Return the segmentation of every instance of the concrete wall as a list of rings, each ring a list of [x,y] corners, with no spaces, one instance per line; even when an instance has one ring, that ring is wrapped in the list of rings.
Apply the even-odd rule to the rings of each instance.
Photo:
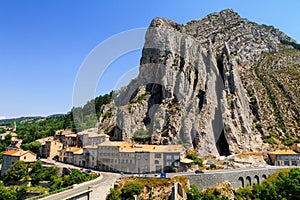
[[[201,174],[189,175],[191,185],[192,184],[196,184],[200,190],[210,187],[217,183],[228,181],[229,181],[234,189],[237,188],[255,184],[260,183],[265,179],[271,174],[275,173],[278,169],[268,169],[262,168],[264,169],[253,169],[237,171],[219,172],[208,174],[205,173]]]

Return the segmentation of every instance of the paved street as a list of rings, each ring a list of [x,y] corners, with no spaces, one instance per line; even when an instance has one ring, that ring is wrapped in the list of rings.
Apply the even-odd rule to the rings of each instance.
[[[94,180],[80,184],[74,186],[74,188],[60,193],[58,193],[41,199],[44,200],[54,200],[52,199],[58,200],[62,200],[75,194],[92,189],[91,196],[91,200],[105,200],[107,195],[109,192],[110,188],[112,188],[115,181],[120,175],[118,174],[106,172],[100,172],[102,176]],[[41,161],[53,164],[59,167],[76,168],[80,168],[69,164],[62,163],[44,159]],[[98,172],[100,171],[97,171],[93,170],[93,171]]]
[[[105,200],[107,195],[109,192],[110,188],[112,188],[115,181],[120,175],[119,174],[109,173],[105,173],[101,172],[101,173],[103,176],[102,180],[99,183],[93,184],[93,191],[91,195],[91,199],[94,200]]]
[[[57,200],[61,200],[76,194],[92,189],[91,196],[91,200],[105,200],[107,195],[109,192],[110,188],[112,188],[114,183],[116,179],[120,177],[120,174],[114,173],[105,172],[101,172],[101,176],[94,180],[77,185],[74,186],[74,188],[60,193],[43,198],[43,200],[50,200],[54,199]],[[251,168],[247,169],[245,168],[237,169],[215,170],[203,170],[204,174],[208,174],[227,173],[234,172],[253,171],[263,169],[272,169],[289,168],[285,166],[268,166],[264,168]],[[57,162],[50,160],[43,159],[42,161],[59,167],[76,168],[80,168],[75,166],[68,164]],[[167,173],[167,178],[171,178],[175,176],[179,176],[194,175],[194,172],[183,172],[179,173]],[[146,174],[141,175],[141,177],[155,177],[155,174]],[[121,177],[126,177],[133,176],[132,174],[125,174]],[[98,172],[98,171],[92,170]]]

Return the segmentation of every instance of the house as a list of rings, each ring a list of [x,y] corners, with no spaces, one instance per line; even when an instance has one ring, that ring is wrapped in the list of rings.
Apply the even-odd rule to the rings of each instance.
[[[184,148],[180,145],[137,145],[131,144],[127,142],[114,142],[108,140],[98,145],[98,168],[105,171],[121,171],[127,173],[145,173],[167,171],[172,171],[180,167],[180,160],[183,156]]]
[[[77,134],[76,134],[70,130],[68,129],[64,130],[59,130],[55,132],[54,136],[54,140],[59,140],[63,145],[63,147],[72,147],[77,146]]]
[[[22,139],[18,139],[18,135],[16,133],[12,132],[10,133],[11,137],[11,143],[7,148],[7,150],[16,150],[21,149],[21,145],[23,140]]]
[[[77,149],[79,150],[73,151],[73,162],[72,162],[74,165],[83,166],[83,149],[81,148]]]
[[[280,166],[300,166],[300,154],[292,150],[275,150],[277,151],[268,152],[269,157],[273,165]]]
[[[60,151],[59,160],[60,161],[68,163],[76,164],[74,162],[74,152],[78,151],[82,148],[74,147],[68,147],[65,149],[63,149]],[[78,162],[78,158],[76,157],[77,160],[75,161]]]
[[[25,162],[26,163],[32,163],[36,161],[36,154],[33,153],[29,151],[19,150],[9,150],[3,153],[2,165],[1,172],[2,177],[6,171],[15,163],[20,160]]]
[[[48,158],[53,159],[54,157],[59,155],[60,150],[62,150],[63,146],[63,144],[57,140],[49,140],[45,142],[45,146],[43,154],[44,157]]]
[[[54,139],[54,137],[52,136],[48,136],[50,137],[41,138],[34,141],[36,141],[41,143],[40,153],[39,151],[38,156],[45,158],[47,158],[46,153],[46,141],[50,141]]]
[[[86,146],[83,148],[83,152],[84,158],[82,162],[82,166],[90,168],[95,168],[97,167],[98,153],[98,146],[96,145],[88,145],[90,146]]]
[[[78,147],[83,147],[91,145],[91,146],[99,144],[105,141],[106,137],[109,137],[105,134],[99,134],[97,128],[92,128],[85,130],[81,132],[77,133],[78,139]]]
[[[59,156],[59,154],[63,147],[63,144],[58,140],[54,140],[54,138],[55,137],[52,136],[48,137],[36,140],[37,141],[41,143],[41,147],[39,155],[40,156],[44,158],[48,158],[52,159],[56,156]]]

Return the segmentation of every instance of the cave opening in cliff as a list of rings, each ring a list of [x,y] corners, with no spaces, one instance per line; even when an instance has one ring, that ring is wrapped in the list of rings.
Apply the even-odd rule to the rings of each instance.
[[[230,155],[229,146],[227,140],[226,141],[224,130],[222,130],[222,131],[219,138],[216,143],[217,149],[221,157],[222,156],[226,156]]]

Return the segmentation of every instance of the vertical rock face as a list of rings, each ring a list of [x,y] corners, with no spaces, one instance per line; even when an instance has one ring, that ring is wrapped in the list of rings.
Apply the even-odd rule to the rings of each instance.
[[[287,36],[273,27],[261,26],[241,18],[231,10],[226,10],[208,16],[203,19],[190,22],[185,25],[178,24],[172,21],[160,18],[153,19],[147,32],[145,43],[140,64],[140,74],[124,90],[120,91],[114,103],[105,107],[99,120],[100,128],[103,132],[111,135],[113,139],[122,140],[128,140],[142,136],[152,144],[182,144],[189,148],[196,148],[201,155],[226,155],[243,151],[260,150],[262,142],[260,133],[254,129],[252,123],[253,115],[249,106],[249,101],[241,80],[246,70],[250,69],[261,57],[262,52],[272,52],[278,50],[277,44],[282,40],[295,42]]]

